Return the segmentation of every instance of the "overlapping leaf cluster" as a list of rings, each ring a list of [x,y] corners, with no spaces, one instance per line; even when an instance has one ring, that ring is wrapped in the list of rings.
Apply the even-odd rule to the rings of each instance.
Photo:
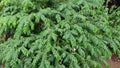
[[[112,12],[109,15],[107,8],[103,6],[104,2],[104,0],[2,0],[0,3],[0,34],[6,39],[3,44],[2,42],[0,45],[0,61],[1,63],[5,63],[5,68],[58,68],[102,68],[101,64],[103,63],[108,67],[109,67],[107,63],[106,63],[104,59],[110,59],[112,55],[112,53],[117,53],[120,57],[120,49],[119,51],[120,45],[120,31],[119,25],[120,27],[119,20],[120,14],[119,9],[114,12],[110,11]],[[10,33],[13,37],[7,37]]]

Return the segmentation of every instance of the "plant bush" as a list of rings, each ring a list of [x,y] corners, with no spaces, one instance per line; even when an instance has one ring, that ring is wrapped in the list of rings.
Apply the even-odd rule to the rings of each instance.
[[[111,9],[111,11],[102,4],[104,4],[104,0],[2,0],[0,3],[0,34],[3,38],[4,40],[5,41],[0,44],[0,55],[1,53],[0,60],[1,64],[5,64],[5,68],[102,68],[101,64],[105,64],[106,68],[110,66],[105,62],[105,59],[110,59],[112,55],[112,53],[114,53],[120,56],[120,30],[119,25],[120,27],[119,20],[120,14],[119,9],[118,9],[114,11]]]

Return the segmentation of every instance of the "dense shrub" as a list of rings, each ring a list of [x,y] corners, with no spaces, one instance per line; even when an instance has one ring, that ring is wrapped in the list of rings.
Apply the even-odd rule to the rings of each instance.
[[[0,61],[3,66],[5,63],[5,68],[102,68],[101,64],[105,64],[107,68],[109,66],[105,61],[104,59],[110,59],[112,55],[112,53],[116,53],[120,56],[120,27],[119,20],[120,14],[119,9],[118,9],[114,11],[112,9],[110,10],[104,6],[103,7],[104,1],[105,0],[2,0],[0,3],[0,33],[1,37],[5,40],[0,45]],[[109,11],[110,13],[107,12]]]

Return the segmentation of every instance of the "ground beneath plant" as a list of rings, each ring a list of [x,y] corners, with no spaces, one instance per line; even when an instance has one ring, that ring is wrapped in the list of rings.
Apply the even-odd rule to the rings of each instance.
[[[112,60],[108,60],[106,61],[110,64],[110,68],[120,68],[120,58],[118,58],[118,56],[114,54],[113,53]]]

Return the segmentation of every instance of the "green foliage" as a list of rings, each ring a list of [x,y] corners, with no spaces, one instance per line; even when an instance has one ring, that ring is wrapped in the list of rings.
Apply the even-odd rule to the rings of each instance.
[[[119,51],[120,45],[120,27],[119,29],[120,23],[119,25],[120,19],[119,21],[120,14],[119,9],[108,14],[108,10],[106,10],[107,8],[103,6],[104,2],[104,0],[2,0],[0,3],[0,35],[5,35],[6,37],[5,36],[6,41],[0,44],[0,62],[4,63],[5,61],[5,68],[58,68],[102,68],[101,64],[103,63],[108,67],[110,66],[103,60],[106,59],[110,59],[112,55],[112,53],[117,53],[120,57],[120,49]],[[8,34],[13,35],[13,37],[7,37]]]

